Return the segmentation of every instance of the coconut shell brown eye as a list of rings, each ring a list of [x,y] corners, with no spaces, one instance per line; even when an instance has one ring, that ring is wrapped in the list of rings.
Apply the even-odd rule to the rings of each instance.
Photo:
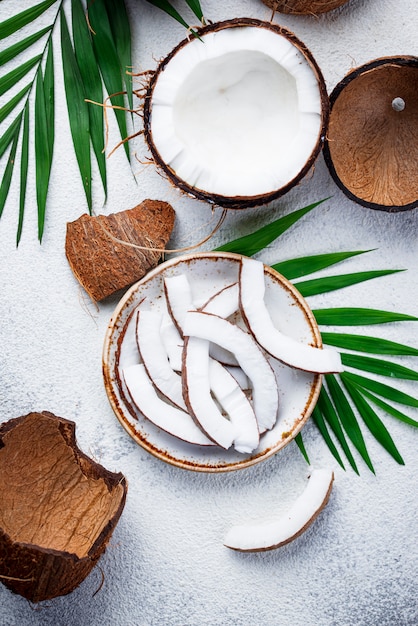
[[[38,602],[71,593],[93,569],[105,549],[124,507],[127,489],[127,484],[123,475],[110,472],[81,452],[76,445],[74,423],[47,412],[29,414],[6,422],[0,426],[0,581],[11,590],[33,602]]]
[[[418,57],[403,56],[377,59],[352,71],[335,87],[330,97],[330,120],[324,148],[324,158],[336,183],[349,198],[366,207],[388,211],[399,211],[415,208],[418,204],[418,93],[417,87],[418,75]]]
[[[267,0],[261,0],[270,8],[280,13],[300,15],[316,15],[328,12],[337,8],[347,3],[350,0]]]

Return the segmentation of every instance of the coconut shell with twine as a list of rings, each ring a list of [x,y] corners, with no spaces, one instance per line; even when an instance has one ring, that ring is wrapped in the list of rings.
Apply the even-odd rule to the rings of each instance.
[[[13,419],[0,425],[0,581],[12,591],[35,603],[70,593],[84,580],[94,567],[105,550],[124,507],[127,491],[127,482],[122,474],[109,471],[83,453],[76,444],[74,423],[44,410]]]

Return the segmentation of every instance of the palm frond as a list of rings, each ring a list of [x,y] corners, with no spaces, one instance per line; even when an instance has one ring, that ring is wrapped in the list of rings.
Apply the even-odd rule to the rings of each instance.
[[[13,34],[22,28],[35,20],[48,10],[51,6],[57,2],[57,0],[46,0],[36,5],[15,15],[1,23],[0,24],[0,40],[5,38]]]
[[[355,372],[364,372],[387,378],[414,381],[418,381],[418,372],[405,366],[391,361],[355,353],[360,352],[374,355],[403,356],[418,356],[418,349],[385,339],[352,333],[321,331],[323,342],[348,351],[340,354],[346,370],[339,375],[325,375],[319,398],[311,418],[340,467],[345,468],[342,455],[344,455],[352,469],[359,475],[359,470],[351,447],[363,460],[371,472],[375,471],[359,421],[361,419],[368,431],[389,453],[401,465],[403,460],[385,425],[372,405],[389,415],[411,426],[418,427],[418,422],[387,402],[418,408],[418,399],[394,387]],[[335,308],[312,310],[319,326],[362,326],[417,321],[416,317],[403,313],[357,307]],[[263,250],[319,203],[315,203],[291,213],[243,237],[234,240],[216,249],[236,252],[250,256]],[[327,276],[311,280],[293,282],[305,298],[404,271],[396,268]],[[342,262],[371,250],[363,250],[314,255],[281,261],[271,266],[289,279],[299,278]],[[305,459],[310,459],[300,432],[295,442]]]

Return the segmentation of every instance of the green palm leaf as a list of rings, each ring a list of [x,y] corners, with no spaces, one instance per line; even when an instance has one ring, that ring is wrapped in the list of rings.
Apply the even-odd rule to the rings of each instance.
[[[20,112],[5,132],[0,138],[0,159],[4,155],[6,151],[12,142],[15,136],[16,131],[19,132],[22,120],[22,112]]]
[[[103,93],[102,82],[98,66],[95,57],[91,37],[83,7],[80,0],[72,0],[72,29],[74,45],[74,52],[82,80],[85,99],[99,103],[103,101]],[[88,108],[90,136],[99,171],[105,195],[105,198],[107,194],[107,182],[103,112],[101,107],[93,104],[89,104]]]
[[[6,75],[0,78],[0,96],[2,96],[40,62],[42,55],[36,55],[36,56],[21,64],[21,65],[7,73]]]
[[[329,425],[342,448],[349,463],[353,470],[359,475],[359,472],[355,461],[347,442],[337,413],[325,386],[322,386],[320,394],[316,407],[318,410],[316,416],[316,421],[318,421],[318,417],[320,414]],[[330,448],[335,457],[338,461],[334,448]]]
[[[326,375],[326,381],[332,400],[341,423],[347,435],[371,471],[374,473],[374,469],[368,453],[362,433],[356,417],[348,400],[334,375]]]
[[[19,136],[19,132],[17,128],[12,139],[12,144],[7,163],[2,179],[0,187],[0,218],[3,212],[5,203],[9,190],[11,182],[14,166]]]
[[[203,23],[204,23],[204,18],[201,6],[199,1],[197,0],[186,0],[187,5],[188,5],[198,19]]]
[[[18,14],[6,20],[0,24],[0,40],[5,38],[13,34],[36,19],[40,16],[58,0],[45,0],[45,1]]]
[[[386,384],[360,375],[349,372],[344,372],[339,375],[343,381],[348,380],[348,381],[356,384],[360,387],[370,391],[375,394],[396,403],[418,408],[418,400],[412,396]]]
[[[12,112],[25,96],[28,94],[32,87],[31,83],[27,85],[19,92],[8,102],[0,109],[0,123],[4,121],[8,115]]]
[[[418,380],[418,372],[406,367],[388,361],[360,355],[345,353],[341,353],[342,362],[345,366],[388,377],[411,380]]]
[[[23,122],[22,144],[21,151],[20,174],[20,186],[19,209],[18,227],[17,229],[16,244],[19,244],[22,232],[24,215],[27,182],[29,155],[29,101],[27,101],[24,109]]]
[[[394,459],[400,464],[404,465],[404,461],[399,452],[388,430],[379,417],[357,388],[346,379],[345,381],[345,385],[352,400],[367,427],[375,438]]]
[[[89,113],[87,104],[84,98],[84,91],[82,79],[72,46],[65,14],[61,9],[61,45],[64,73],[64,80],[70,126],[74,147],[87,202],[90,212],[92,208],[91,177],[90,137],[89,130]]]
[[[339,333],[321,332],[323,343],[340,348],[353,350],[363,352],[386,355],[401,355],[418,356],[418,349],[402,344],[381,338],[362,335]]]
[[[284,216],[248,235],[236,239],[228,243],[215,248],[216,251],[221,251],[234,252],[248,256],[252,256],[269,246],[275,240],[304,216],[320,204],[326,200],[321,200]]]
[[[271,267],[283,275],[289,280],[302,277],[327,268],[335,264],[350,258],[371,251],[369,250],[363,250],[359,251],[354,251],[313,255],[286,260],[272,265]]]
[[[342,469],[346,469],[340,455],[331,437],[325,422],[323,415],[317,406],[315,406],[312,414],[312,418],[317,427],[325,441],[331,453],[337,461],[342,468]]]
[[[90,25],[93,31],[92,40],[97,63],[100,69],[102,77],[112,104],[122,140],[127,139],[128,135],[125,108],[125,103],[123,94],[124,90],[124,84],[122,79],[121,68],[118,55],[116,48],[108,15],[103,0],[97,0],[89,5],[88,13]],[[124,141],[124,148],[126,154],[129,160],[129,146],[127,141]]]
[[[51,31],[53,26],[52,24],[14,44],[5,50],[0,53],[0,66],[10,61],[16,56],[26,50],[40,39],[47,33]]]
[[[380,277],[396,273],[404,270],[376,270],[374,271],[369,271],[333,276],[324,277],[301,282],[295,282],[295,285],[302,295],[305,297],[321,294],[347,287],[356,284]]]
[[[151,4],[156,7],[162,10],[172,17],[184,27],[188,30],[189,26],[186,21],[185,21],[177,10],[166,0],[146,0]]]
[[[51,134],[48,129],[49,121],[47,115],[48,108],[46,102],[43,75],[41,68],[39,66],[36,81],[35,104],[35,161],[36,189],[38,213],[38,238],[41,243],[43,235],[45,219],[46,203],[52,160],[52,154],[50,150]]]
[[[132,52],[131,47],[130,24],[125,5],[118,0],[105,0],[106,8],[108,15],[116,51],[118,56],[119,62],[122,72],[122,76],[125,87],[129,108],[133,110],[132,67]]]
[[[357,385],[361,390],[362,395],[366,397],[377,406],[385,411],[389,415],[397,419],[398,420],[416,428],[418,428],[418,422],[391,405],[387,403],[380,398],[376,396],[369,391]],[[355,385],[357,384],[352,382],[351,384]]]
[[[303,441],[302,434],[299,432],[294,439],[296,444],[304,458],[307,463],[310,464],[309,456],[308,455]]]
[[[410,315],[390,312],[381,310],[361,308],[354,308],[340,308],[318,309],[313,310],[314,315],[319,325],[337,325],[341,326],[350,325],[370,325],[394,322],[407,321],[418,321],[418,318]]]

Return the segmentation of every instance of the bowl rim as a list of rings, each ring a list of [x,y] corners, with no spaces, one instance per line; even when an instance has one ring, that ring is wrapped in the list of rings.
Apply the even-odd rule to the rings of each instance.
[[[167,269],[188,261],[203,259],[222,259],[237,262],[245,255],[230,252],[200,252],[180,255],[160,264],[132,286],[128,290],[117,304],[106,329],[102,355],[102,371],[105,390],[110,404],[119,422],[135,442],[155,457],[171,465],[192,471],[209,473],[226,472],[247,468],[271,457],[293,440],[309,419],[318,399],[322,384],[323,376],[319,374],[312,374],[312,381],[310,385],[310,392],[305,404],[304,410],[290,432],[286,432],[277,443],[255,454],[243,456],[239,461],[216,463],[201,463],[171,454],[166,450],[160,448],[139,433],[132,423],[124,417],[124,410],[130,410],[120,397],[120,383],[114,373],[111,361],[114,340],[120,348],[129,321],[140,301],[136,299],[137,291],[145,284],[161,274]],[[281,274],[264,263],[264,270],[290,294],[302,312],[313,336],[313,344],[317,347],[322,347],[322,340],[318,325],[309,306],[304,298],[292,283]],[[124,323],[120,324],[119,317],[129,306],[133,307]],[[118,394],[116,391],[119,384]]]

